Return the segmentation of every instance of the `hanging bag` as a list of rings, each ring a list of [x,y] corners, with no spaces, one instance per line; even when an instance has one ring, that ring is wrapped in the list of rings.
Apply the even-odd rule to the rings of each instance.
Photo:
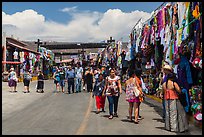
[[[137,97],[139,97],[140,93],[140,91],[134,83],[135,86],[133,88],[134,95]],[[134,78],[135,82],[136,84],[136,80]]]

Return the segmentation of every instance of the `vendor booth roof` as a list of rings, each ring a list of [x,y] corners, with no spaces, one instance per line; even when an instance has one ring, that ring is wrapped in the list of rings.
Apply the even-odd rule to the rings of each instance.
[[[21,62],[17,62],[9,61],[2,61],[2,64],[23,64]]]
[[[14,47],[16,47],[20,49],[28,51],[36,54],[40,54],[40,53],[29,49],[18,45],[9,41],[7,41],[8,44]]]

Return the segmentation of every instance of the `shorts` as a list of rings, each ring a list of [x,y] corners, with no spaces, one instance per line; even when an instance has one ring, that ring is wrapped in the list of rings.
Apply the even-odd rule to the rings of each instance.
[[[29,86],[30,82],[30,80],[25,79],[23,80],[24,86]]]
[[[8,83],[9,87],[16,87],[17,86],[17,82],[12,79],[10,79]]]
[[[59,81],[54,80],[54,84],[60,83],[59,82]]]
[[[64,87],[65,85],[65,81],[64,80],[60,80],[59,83],[61,87]]]

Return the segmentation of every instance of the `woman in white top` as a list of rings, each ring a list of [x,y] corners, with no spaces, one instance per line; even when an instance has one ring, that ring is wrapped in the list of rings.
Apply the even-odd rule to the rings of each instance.
[[[16,71],[15,73],[13,66],[10,70],[10,72],[8,76],[8,85],[11,89],[10,92],[18,92],[16,90],[17,84],[17,80],[18,82]]]
[[[109,115],[110,113],[109,119],[111,119],[114,117],[112,116],[118,117],[117,110],[118,106],[118,102],[120,94],[122,94],[122,90],[120,81],[120,77],[118,76],[116,76],[115,71],[116,70],[112,69],[110,71],[110,76],[107,77],[106,80],[105,90],[103,91],[103,95],[106,95],[108,99],[109,105]],[[114,110],[114,115],[113,113]]]

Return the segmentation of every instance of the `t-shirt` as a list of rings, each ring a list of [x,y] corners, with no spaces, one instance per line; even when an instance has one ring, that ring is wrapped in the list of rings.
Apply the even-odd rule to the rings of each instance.
[[[18,57],[18,52],[16,51],[12,54],[14,55],[14,59],[16,59],[17,61]]]
[[[75,68],[76,76],[76,78],[82,78],[83,68],[81,67],[79,68]]]
[[[63,71],[59,72],[60,78],[60,80],[64,80],[65,78],[65,73],[66,72]]]
[[[107,94],[108,95],[112,96],[112,95],[116,96],[120,95],[117,93],[119,92],[118,81],[119,79],[120,81],[120,77],[118,76],[114,76],[116,77],[112,79],[109,75],[107,78],[107,83],[108,81],[107,85],[108,83],[107,88],[106,92]]]

